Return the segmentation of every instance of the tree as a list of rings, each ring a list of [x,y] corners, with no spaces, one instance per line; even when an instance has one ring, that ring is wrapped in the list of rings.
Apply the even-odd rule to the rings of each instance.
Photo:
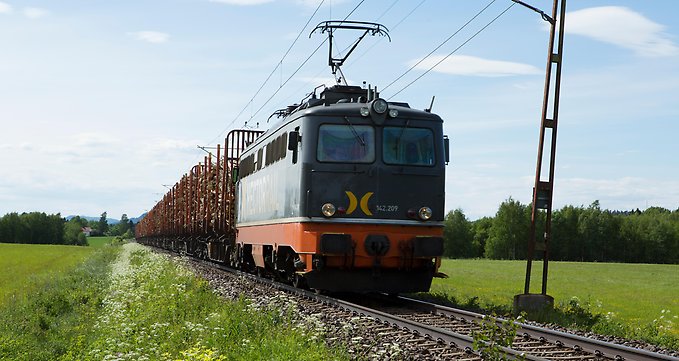
[[[613,261],[623,259],[622,250],[619,249],[620,239],[619,234],[620,228],[619,219],[613,215],[609,210],[602,211],[598,200],[596,200],[586,209],[580,214],[578,228],[579,233],[582,237],[584,247],[581,256],[581,260],[586,261]]]
[[[60,244],[64,244],[64,220],[58,212],[57,214],[49,215],[48,218],[48,225],[51,238],[55,243]]]
[[[129,220],[129,225],[128,232],[130,236],[128,238],[127,236],[123,238],[128,239],[135,238],[135,233],[136,229],[135,224],[132,220]]]
[[[473,236],[472,245],[472,256],[478,258],[483,258],[485,250],[485,246],[490,235],[490,229],[492,226],[493,218],[489,217],[484,217],[477,220],[472,223],[472,232]]]
[[[10,213],[0,218],[0,242],[15,243],[50,244],[63,244],[63,225],[64,221],[59,214],[48,215],[42,212],[32,212],[30,213],[23,213],[20,215],[17,213]]]
[[[471,225],[461,209],[457,209],[448,213],[444,222],[444,256],[451,258],[466,258],[472,256],[472,242],[473,236],[471,230]]]
[[[118,228],[119,235],[122,235],[126,233],[129,229],[130,228],[129,221],[127,214],[122,214],[120,222],[118,224]]]
[[[640,214],[625,218],[621,222],[620,238],[629,248],[634,249],[632,253],[626,260],[630,262],[661,263],[675,263],[679,261],[679,224],[674,213],[662,208],[656,207],[651,207]]]
[[[621,256],[622,257],[621,261],[626,262],[639,262],[640,256],[643,252],[643,234],[641,213],[634,212],[631,215],[626,217],[622,220],[619,234],[620,246],[623,250]]]
[[[129,220],[127,215],[126,214],[122,214],[120,222],[111,227],[110,234],[114,236],[122,236],[127,233],[130,229],[130,220]]]
[[[27,231],[22,238],[24,243],[39,244],[43,244],[50,243],[46,233],[47,217],[45,213],[32,212],[30,213],[23,213],[21,216],[21,220],[25,225]]]
[[[18,213],[14,212],[13,213],[9,213],[2,217],[0,221],[0,242],[9,243],[20,243],[23,241],[21,239],[26,232],[25,227]]]
[[[486,257],[496,259],[525,259],[526,252],[530,227],[530,221],[529,212],[526,205],[514,200],[511,197],[501,204],[490,229],[489,237],[486,243],[485,252]]]
[[[105,234],[109,231],[109,227],[107,219],[107,212],[103,212],[98,222],[98,226],[97,228],[100,233]]]
[[[577,260],[580,251],[583,247],[581,235],[579,233],[578,222],[583,209],[582,207],[565,206],[560,210],[555,211],[552,216],[552,238],[550,246],[550,258],[556,260]]]
[[[671,261],[669,262],[675,263],[679,263],[679,209],[674,211],[668,216],[669,220],[673,226],[674,230],[673,234],[674,234],[673,240],[671,244]]]
[[[64,228],[64,243],[71,245],[79,245],[83,246],[88,245],[87,239],[85,235],[82,231],[82,229],[87,222],[79,217],[75,217],[65,223]]]

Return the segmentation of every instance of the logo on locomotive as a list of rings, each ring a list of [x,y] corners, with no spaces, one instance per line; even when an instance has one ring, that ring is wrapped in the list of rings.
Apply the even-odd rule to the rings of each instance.
[[[375,192],[368,192],[362,196],[360,202],[360,207],[364,214],[368,216],[373,216],[373,215],[368,206],[369,200]],[[359,203],[356,197],[353,192],[349,191],[345,191],[349,199],[349,206],[346,212],[347,216],[348,215],[352,214],[356,209]]]

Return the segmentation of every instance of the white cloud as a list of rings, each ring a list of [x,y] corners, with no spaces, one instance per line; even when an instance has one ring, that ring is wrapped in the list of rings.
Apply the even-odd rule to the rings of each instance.
[[[221,3],[231,5],[246,6],[250,6],[263,4],[275,1],[273,0],[209,0],[210,2]]]
[[[437,66],[433,70],[437,72],[456,75],[495,77],[519,75],[527,75],[542,74],[541,70],[532,65],[506,61],[490,60],[472,56],[460,55],[453,55],[444,60]],[[425,60],[416,66],[416,69],[423,70],[427,70],[443,59],[444,55],[436,55]],[[421,59],[416,59],[409,62],[410,67],[415,64]]]
[[[169,39],[169,34],[155,31],[140,31],[138,32],[128,33],[133,36],[138,40],[144,41],[152,43],[166,43]]]
[[[626,7],[614,6],[604,6],[584,9],[568,13],[565,22],[567,32],[584,36],[632,50],[639,55],[653,57],[679,55],[679,48],[668,36],[664,31],[665,27]]]
[[[195,155],[197,151],[197,145],[200,141],[193,139],[189,140],[179,139],[166,139],[151,139],[139,149],[140,154],[147,158],[149,160],[157,160],[161,158],[164,161],[169,161],[181,155]]]
[[[41,18],[49,14],[49,13],[46,9],[34,7],[28,7],[23,9],[23,13],[27,18],[32,19],[36,19]]]
[[[121,141],[109,135],[101,133],[87,132],[82,133],[77,133],[72,136],[72,144],[77,148],[85,148],[89,147],[94,148],[106,148],[112,145],[121,143]]]
[[[0,2],[0,14],[8,14],[12,12],[12,6],[4,2]]]
[[[533,180],[531,176],[509,178],[495,176],[490,171],[499,169],[503,167],[495,168],[464,169],[460,166],[453,165],[446,168],[446,176],[445,209],[450,210],[458,208],[462,208],[466,216],[473,220],[486,216],[491,216],[495,214],[500,204],[510,196],[514,199],[526,204],[530,202],[531,192]]]
[[[98,214],[107,209],[112,216],[124,213],[137,216],[145,208],[152,206],[159,196],[153,193],[167,191],[160,184],[169,184],[176,181],[204,156],[196,147],[198,141],[194,139],[133,137],[117,138],[109,132],[94,132],[78,133],[58,138],[59,144],[44,142],[34,144],[28,143],[5,141],[0,144],[0,163],[13,171],[0,174],[0,215],[12,211],[33,211],[37,210],[67,214]],[[115,176],[123,174],[128,176]]]
[[[15,150],[25,152],[30,151],[34,151],[35,147],[32,143],[28,142],[24,142],[20,144],[0,144],[0,150],[5,151],[11,151]]]
[[[554,210],[559,209],[567,205],[586,206],[596,200],[600,201],[602,208],[614,210],[626,210],[656,206],[674,210],[679,202],[679,182],[672,180],[662,180],[634,177],[628,177],[605,179],[575,178],[557,178],[554,193]],[[531,191],[534,180],[533,176],[509,178],[499,177],[488,174],[489,169],[482,171],[460,170],[460,165],[447,168],[446,187],[446,210],[462,208],[467,216],[473,220],[485,216],[493,216],[501,202],[510,196],[524,204],[531,203]]]
[[[156,163],[159,164],[182,164],[186,160],[191,160],[189,163],[191,167],[199,161],[192,162],[197,156],[201,161],[203,156],[208,155],[196,147],[201,142],[197,139],[163,138],[150,138],[145,140],[144,143],[139,145],[135,150],[141,162],[148,164]],[[188,167],[181,166],[178,168],[173,168],[173,170],[183,172],[188,171]],[[216,150],[211,151],[216,155]]]
[[[634,177],[620,177],[622,178],[608,179],[566,178],[557,180],[555,187],[555,200],[559,199],[563,203],[575,205],[587,205],[596,199],[600,200],[603,208],[622,210],[645,207],[643,205],[664,207],[670,209],[676,209],[676,205],[679,201],[679,182],[672,180],[663,180]]]

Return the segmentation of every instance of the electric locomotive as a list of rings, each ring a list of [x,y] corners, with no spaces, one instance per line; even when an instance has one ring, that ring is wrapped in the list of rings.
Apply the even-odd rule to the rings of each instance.
[[[413,109],[404,103],[389,103],[371,88],[337,85],[326,89],[299,105],[286,110],[282,121],[260,136],[241,155],[236,199],[237,209],[236,263],[247,268],[276,275],[315,289],[333,291],[401,293],[427,291],[437,271],[443,251],[444,189],[445,167],[448,157],[448,143],[442,132],[442,119],[433,113]]]
[[[407,103],[388,102],[380,97],[377,88],[341,85],[341,77],[337,77],[337,85],[329,87],[316,94],[316,90],[300,103],[276,112],[281,120],[266,132],[250,130],[233,130],[226,137],[223,156],[218,144],[215,164],[211,154],[180,180],[146,216],[135,229],[140,242],[228,264],[233,267],[286,280],[298,286],[334,292],[367,292],[402,293],[428,291],[433,278],[437,276],[443,249],[445,166],[448,161],[448,139],[443,135],[441,118],[427,110],[411,109]],[[329,64],[334,75],[362,38],[368,34],[389,36],[381,24],[347,21],[327,21],[313,29],[328,33],[330,47]],[[339,29],[362,30],[363,34],[343,58],[332,58],[333,32]]]

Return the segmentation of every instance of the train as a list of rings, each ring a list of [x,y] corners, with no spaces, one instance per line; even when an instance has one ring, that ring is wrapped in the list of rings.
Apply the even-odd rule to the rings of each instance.
[[[385,101],[374,89],[356,86],[336,85],[314,94],[299,105],[289,107],[279,114],[283,118],[266,132],[254,130],[233,130],[226,136],[224,147],[218,146],[216,157],[210,154],[181,178],[141,221],[135,229],[138,242],[193,255],[248,271],[271,276],[298,286],[333,292],[380,292],[393,294],[429,291],[433,277],[437,276],[443,249],[445,166],[449,161],[448,138],[443,135],[443,119],[429,111],[413,109],[406,103]]]
[[[443,247],[445,168],[449,161],[449,139],[443,133],[443,120],[429,109],[417,110],[402,102],[390,102],[380,97],[376,87],[341,84],[318,87],[301,101],[275,113],[279,120],[266,131],[243,129],[231,131],[220,145],[182,177],[136,226],[136,239],[141,243],[184,253],[315,290],[331,292],[378,292],[392,294],[428,291],[435,276],[445,276],[439,272]],[[374,35],[387,32],[380,24],[342,21],[321,23],[316,29],[329,32],[332,45],[332,31],[339,29],[361,30]],[[330,59],[334,74],[345,59]]]

